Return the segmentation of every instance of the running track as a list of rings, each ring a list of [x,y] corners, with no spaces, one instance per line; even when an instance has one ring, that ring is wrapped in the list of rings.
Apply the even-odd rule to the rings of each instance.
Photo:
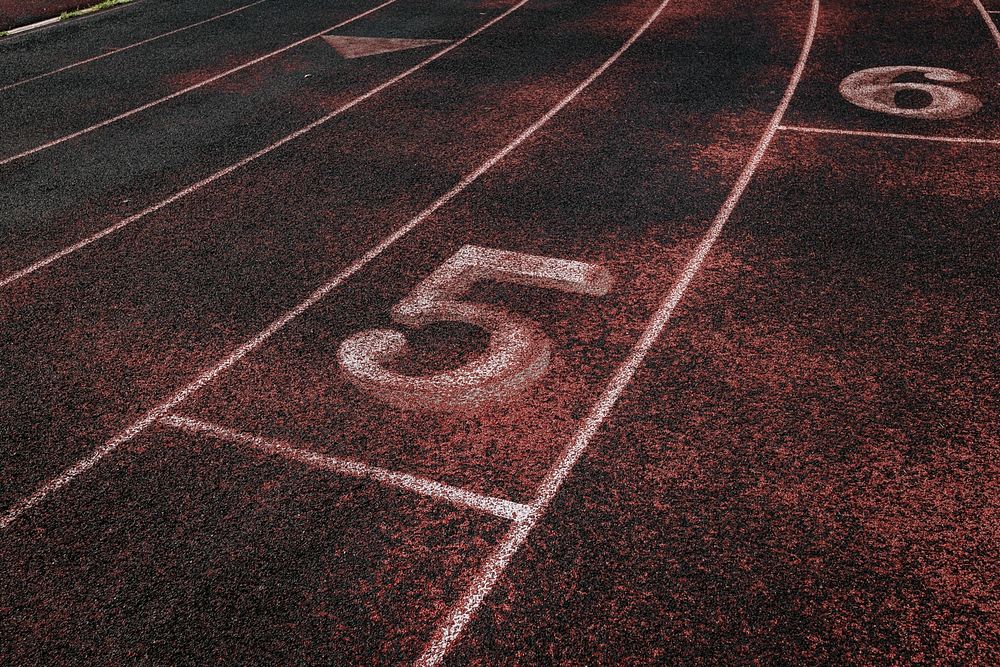
[[[1000,368],[996,351],[1000,333],[1000,114],[998,14],[979,2],[899,2],[634,0],[578,3],[539,0],[143,2],[0,42],[0,466],[0,664],[19,664],[996,664],[1000,661]],[[589,286],[480,280],[459,297],[531,322],[549,343],[539,381],[475,408],[420,409],[405,376],[402,407],[347,372],[340,344],[366,330],[405,330],[409,345],[393,372],[420,378],[488,358],[501,336],[455,320],[409,329],[392,309],[466,245],[587,263]],[[879,111],[840,91],[850,74],[887,66],[909,66],[891,79],[906,86]],[[323,36],[440,39],[416,48],[346,60]],[[930,78],[912,66],[944,68],[959,78]],[[940,101],[954,113],[927,114]]]

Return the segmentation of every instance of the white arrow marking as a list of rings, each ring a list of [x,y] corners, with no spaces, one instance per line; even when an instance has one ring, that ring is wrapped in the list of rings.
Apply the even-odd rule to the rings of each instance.
[[[449,43],[454,40],[368,37],[362,37],[327,35],[322,38],[335,49],[344,59],[352,59],[439,44]]]

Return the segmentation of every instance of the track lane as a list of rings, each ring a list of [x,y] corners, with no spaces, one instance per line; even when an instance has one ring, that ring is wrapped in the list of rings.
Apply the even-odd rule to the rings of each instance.
[[[286,391],[290,389],[292,395],[299,396],[299,393],[286,384],[290,379],[294,379],[296,373],[291,373],[287,376],[283,376],[277,380],[273,375],[269,375],[272,371],[267,368],[269,364],[274,362],[273,357],[264,360],[262,367],[253,367],[246,369],[245,375],[262,381],[262,389],[266,392],[270,388],[277,386],[283,387]],[[234,386],[227,390],[224,386],[220,390],[222,395],[228,398],[233,395],[238,395],[247,405],[252,404],[256,405],[267,402],[267,398],[253,393],[253,387],[249,387],[242,385],[237,381]],[[315,322],[309,323],[308,330],[309,334],[314,334],[317,330],[334,338],[338,337],[336,327],[331,325],[338,322],[342,322],[341,316],[333,315],[333,319],[324,323],[325,326]],[[380,303],[387,304],[392,301],[388,299],[373,298],[371,291],[371,282],[369,278],[361,287],[366,293],[360,294],[347,295],[351,299],[363,299],[367,308],[373,308],[372,301],[376,304]],[[295,350],[294,357],[299,360],[303,355],[303,345],[308,346],[306,349],[315,350],[316,341],[312,340],[311,336],[304,342],[301,340],[296,340],[299,336],[293,336],[292,347]],[[329,379],[306,374],[302,371],[309,369],[303,369],[300,364],[297,369],[299,372],[299,378],[305,383],[304,386],[309,385],[310,383],[322,385],[324,382],[328,383]],[[329,375],[330,361],[324,362],[321,357],[317,358],[315,351],[307,354],[306,357],[317,363],[317,369],[324,369],[324,375]],[[260,415],[252,415],[255,417],[271,423],[275,425],[279,425],[286,419],[284,414],[276,421],[272,416],[269,420],[267,413]],[[637,261],[636,255],[630,255],[620,260],[623,266],[630,265],[641,265],[645,262]],[[497,222],[498,228],[490,230],[495,234],[499,235],[510,234],[509,229],[512,225],[503,225]],[[344,312],[342,311],[351,312],[351,308],[343,308],[344,303],[328,303],[333,313]],[[655,264],[652,269],[653,275],[645,277],[653,284],[658,284],[662,282],[662,276],[657,276]],[[320,343],[319,348],[327,354],[336,347],[327,343]],[[429,244],[419,238],[413,240],[419,248],[433,247],[433,244]],[[706,141],[705,144],[700,144],[695,146],[696,154],[702,157],[701,150],[704,145],[714,145],[714,141]],[[232,402],[224,401],[220,407],[217,403],[215,409],[230,409],[234,406]],[[720,95],[711,97],[711,101],[716,103],[721,99],[731,99],[726,95]],[[356,315],[346,319],[349,324],[357,325],[359,321]],[[626,348],[631,344],[631,340],[625,339],[620,342],[618,346]],[[314,397],[307,391],[301,393],[301,398],[310,399]],[[289,406],[286,404],[283,405],[279,399],[277,408],[287,410]],[[388,276],[380,276],[378,282],[383,283],[388,280],[392,279]],[[525,457],[517,461],[519,463],[531,462],[531,457]],[[641,316],[636,318],[635,325],[641,327]],[[209,392],[207,399],[211,404],[214,392]],[[543,403],[548,411],[554,406],[550,403]],[[717,128],[715,133],[711,133],[711,139],[718,139]],[[390,291],[398,288],[391,285],[386,285]],[[702,206],[707,204],[706,208],[711,207],[711,202],[703,202]],[[700,218],[700,220],[691,221],[693,225],[698,225],[696,224],[705,218]],[[683,246],[679,250],[678,255],[683,257]],[[622,326],[621,320],[614,322],[618,327]],[[662,250],[662,248],[656,248],[646,251],[651,253],[655,250]],[[498,201],[506,201],[506,197],[498,197]],[[486,219],[491,220],[496,219],[494,216],[486,216]],[[457,238],[448,242],[453,244],[458,242]],[[453,235],[455,230],[449,230],[449,236]],[[593,227],[587,227],[585,231],[592,231]],[[398,268],[398,265],[390,264],[393,269]],[[758,62],[761,60],[755,57],[752,61]],[[430,237],[433,238],[437,233],[437,229]],[[741,81],[745,85],[751,83],[746,81]],[[572,183],[566,186],[574,189]],[[458,238],[462,238],[463,234],[459,233]],[[297,410],[298,414],[296,416],[301,417],[301,413]],[[533,173],[530,169],[526,172],[529,174]],[[544,235],[532,235],[538,237],[544,237]],[[677,230],[671,230],[671,233],[676,233]],[[745,103],[742,97],[739,101]],[[459,213],[460,218],[466,218]],[[537,429],[537,422],[533,424]],[[473,198],[474,201],[478,201],[478,198]],[[655,293],[650,296],[655,298]],[[578,165],[572,164],[578,169]],[[635,252],[635,246],[631,249]],[[443,252],[443,249],[435,252]],[[560,440],[556,439],[556,445]],[[801,25],[797,28],[801,30]],[[741,34],[741,38],[746,36]],[[610,322],[614,318],[609,318]],[[214,395],[217,399],[218,394]],[[711,76],[708,80],[712,80]],[[648,259],[645,263],[649,263]],[[650,302],[649,306],[653,306]],[[471,233],[467,231],[464,233]],[[346,443],[339,443],[342,445]]]
[[[304,1],[296,5],[265,3],[213,25],[213,29],[182,33],[161,44],[155,60],[140,52],[129,52],[112,62],[102,61],[65,72],[59,77],[39,80],[0,95],[0,113],[8,122],[8,130],[0,139],[0,168],[9,168],[21,160],[130,118],[308,42],[335,26],[394,1],[379,3],[351,2],[331,12],[325,7]],[[52,99],[68,99],[71,104],[51,104]],[[189,75],[178,85],[171,79],[183,74]]]
[[[607,207],[592,207],[593,203],[609,196],[629,202],[634,197],[637,211],[643,204],[662,202],[676,213],[677,228],[661,229],[663,211],[652,211],[637,230],[632,230],[641,235],[641,227],[648,226],[652,233],[664,235],[664,242],[679,236],[690,239],[703,228],[704,221],[691,207],[695,200],[708,216],[712,208],[717,207],[720,198],[718,184],[730,184],[735,176],[730,161],[712,150],[722,136],[730,141],[725,145],[745,156],[751,153],[761,125],[765,124],[776,99],[772,76],[788,72],[758,72],[753,78],[734,70],[727,63],[733,52],[757,63],[762,52],[772,54],[771,41],[759,38],[758,24],[751,22],[713,37],[713,30],[731,24],[731,12],[737,11],[737,5],[720,9],[709,29],[699,33],[703,9],[699,3],[679,3],[675,12],[671,11],[663,19],[661,31],[657,30],[648,42],[639,42],[644,54],[638,66],[610,70],[593,91],[577,100],[552,121],[554,130],[547,130],[538,140],[530,141],[523,147],[531,152],[512,152],[503,165],[505,167],[483,181],[437,215],[425,233],[417,234],[402,247],[357,278],[357,283],[337,299],[341,307],[346,299],[364,298],[371,315],[345,310],[337,312],[338,303],[332,302],[299,321],[275,345],[268,345],[246,362],[267,361],[266,357],[282,356],[282,347],[290,343],[299,362],[308,358],[322,364],[322,355],[329,351],[317,336],[334,336],[337,329],[349,332],[354,327],[363,326],[368,317],[385,317],[374,313],[379,304],[387,308],[398,294],[412,287],[413,279],[425,273],[426,266],[433,266],[435,257],[447,253],[447,244],[458,243],[464,235],[486,240],[510,241],[521,238],[535,225],[541,230],[566,230],[567,222],[555,207],[566,200],[553,199],[540,220],[518,219],[519,230],[503,224],[502,217],[486,230],[480,226],[486,219],[475,216],[478,205],[504,207],[506,195],[513,195],[512,207],[518,197],[533,197],[539,167],[556,165],[560,173],[570,169],[576,178],[582,173],[577,159],[588,154],[578,137],[578,131],[591,132],[596,126],[602,129],[599,142],[603,146],[595,164],[606,166],[590,172],[598,184],[592,197],[578,202],[581,214],[589,209],[591,217],[581,220],[576,236],[580,243],[593,238],[587,232],[601,227],[602,216],[607,214]],[[66,569],[60,569],[57,579],[52,580],[58,588],[59,582],[73,581],[91,594],[87,600],[63,596],[61,608],[80,608],[83,603],[100,612],[134,604],[127,601],[153,594],[171,599],[185,599],[190,581],[198,589],[202,608],[217,609],[221,602],[202,585],[206,581],[199,572],[177,570],[169,560],[167,575],[159,578],[155,590],[129,579],[130,573],[144,571],[146,544],[164,545],[155,551],[170,554],[177,550],[177,558],[182,562],[189,550],[166,543],[159,532],[141,533],[134,540],[126,538],[129,546],[111,554],[108,548],[120,542],[128,532],[130,499],[140,499],[163,483],[154,480],[168,471],[168,483],[175,477],[178,463],[173,458],[191,461],[191,469],[200,470],[210,480],[241,463],[209,462],[208,465],[198,465],[205,447],[213,447],[197,441],[187,442],[180,451],[162,446],[160,434],[147,431],[133,442],[128,451],[95,469],[37,511],[6,526],[4,558],[27,582],[27,588],[40,588],[50,575],[32,568],[36,556],[68,564]],[[512,109],[530,118],[553,102],[553,90],[567,91],[580,80],[580,73],[591,71],[656,7],[647,1],[620,6],[614,19],[599,8],[559,7],[562,22],[553,20],[554,15],[526,13],[491,37],[492,45],[480,45],[478,53],[471,50],[462,53],[474,60],[492,63],[495,80],[483,82],[483,94],[501,84],[508,95],[490,96],[494,101],[492,105],[479,98],[473,108],[487,110],[483,127],[500,126],[506,133],[524,128],[524,117],[510,118]],[[403,118],[412,123],[404,134],[411,136],[418,128],[432,136],[449,137],[437,143],[428,140],[416,141],[403,152],[402,163],[411,166],[401,172],[405,179],[398,185],[400,192],[410,192],[414,186],[433,189],[434,184],[427,183],[428,173],[412,160],[424,154],[419,147],[434,144],[440,148],[449,145],[461,161],[474,164],[482,159],[482,147],[474,154],[467,150],[473,134],[457,135],[455,133],[468,125],[469,109],[453,108],[454,99],[448,90],[464,90],[466,95],[478,94],[469,90],[470,77],[461,68],[435,72],[422,85],[399,91],[412,107],[400,105],[400,100],[385,100],[386,107],[378,110],[397,109],[398,116],[382,121],[400,123]],[[190,273],[184,270],[196,265],[191,262],[166,267],[165,282],[183,274],[186,281],[209,280],[224,299],[220,305],[236,311],[244,310],[238,302],[229,300],[229,283],[243,293],[247,306],[256,309],[253,318],[264,319],[268,316],[260,304],[271,300],[261,294],[269,287],[276,293],[294,287],[287,274],[301,270],[295,262],[289,262],[287,248],[274,236],[274,219],[281,219],[289,228],[296,227],[300,235],[307,220],[275,216],[274,208],[289,199],[294,201],[299,192],[306,192],[301,181],[316,182],[301,172],[287,174],[278,182],[269,183],[274,195],[254,198],[262,211],[273,209],[268,216],[262,216],[257,231],[271,230],[268,234],[254,233],[254,229],[239,230],[243,239],[253,240],[252,253],[268,253],[275,264],[270,271],[262,271],[257,287],[232,279],[220,284],[217,273],[211,269]],[[683,201],[666,200],[661,195],[663,185],[677,183],[672,170],[660,169],[651,173],[627,172],[630,181],[608,191],[609,179],[601,179],[614,164],[614,159],[631,154],[629,147],[621,143],[620,129],[614,123],[594,123],[595,117],[612,113],[618,103],[630,110],[640,110],[657,118],[673,118],[676,124],[665,133],[660,128],[650,136],[651,141],[642,148],[655,153],[655,164],[662,164],[662,145],[680,143],[672,154],[677,159],[699,167],[700,178],[684,180],[680,185],[693,186],[698,193]],[[404,620],[402,631],[407,647],[420,646],[430,631],[431,622],[444,614],[448,604],[454,603],[485,551],[481,543],[476,547],[476,554],[458,557],[465,568],[451,566],[454,578],[444,580],[449,590],[428,607],[423,602],[416,603],[419,614]],[[268,470],[242,477],[224,489],[212,491],[196,511],[207,515],[191,524],[186,514],[183,525],[195,525],[195,532],[180,531],[181,539],[197,539],[197,525],[217,525],[219,512],[231,507],[239,515],[248,510],[242,509],[253,489],[282,473]],[[55,610],[46,607],[18,607],[17,622],[58,628],[48,632],[53,641],[24,643],[15,649],[35,655],[48,649],[57,651],[81,631],[71,623],[54,618]],[[665,271],[675,270],[676,267],[662,267],[662,244],[646,249],[650,260],[642,275],[633,277],[648,288],[638,305],[634,299],[627,300],[627,308],[652,308]],[[626,351],[633,341],[628,326],[623,326],[621,293],[605,314],[611,316],[602,323],[600,315],[594,315],[593,334],[603,339],[606,325],[621,328],[620,340],[611,343],[609,354]],[[352,135],[367,154],[357,164],[371,164],[371,155],[377,154],[365,138],[383,135],[383,129],[368,118],[358,118],[358,127],[339,128],[345,135]],[[233,577],[253,576],[264,563],[272,562],[274,551],[234,563],[227,571]],[[223,617],[240,619],[236,635],[242,627],[242,619],[262,618],[253,602],[240,597],[223,613]],[[172,365],[178,375],[194,364],[180,362],[178,357],[189,344],[182,340],[175,340],[170,350],[155,350],[161,363]],[[196,228],[199,207],[218,198],[189,202],[188,206],[174,212],[189,234]],[[647,81],[650,74],[668,72],[655,87],[655,94],[638,100],[629,96],[637,81]],[[550,77],[526,77],[542,58],[573,63],[567,71],[553,67]],[[355,226],[355,234],[379,218],[367,205],[352,211],[355,215],[345,218]],[[91,632],[82,640],[87,648],[121,635],[113,622],[96,633]],[[590,305],[584,300],[561,299],[552,306],[580,323],[580,308]],[[565,36],[570,26],[577,40],[563,40],[564,48],[551,51],[554,41],[548,39],[544,29],[556,30]],[[438,525],[446,534],[471,534],[457,518],[447,518]],[[442,576],[449,577],[446,571],[434,573],[424,582],[423,599],[442,585]],[[454,162],[449,169],[438,163],[434,180],[454,182],[457,174]],[[289,652],[300,648],[286,644],[277,649],[274,642],[266,635],[263,644],[266,650],[277,650],[279,656],[302,655]],[[444,111],[426,103],[426,88],[435,89],[435,100],[452,100]],[[203,254],[197,259],[202,263],[225,246],[229,238],[216,245],[205,245]],[[575,336],[579,329],[557,327],[553,333],[561,343]],[[328,252],[337,250],[334,233],[348,227],[333,224],[327,243],[321,247]],[[285,609],[288,602],[271,598],[270,589],[263,594],[266,608]],[[313,636],[302,620],[293,614],[287,622],[307,636]],[[391,660],[415,655],[413,652],[396,654],[391,651],[397,645],[380,646]],[[493,149],[502,148],[511,135],[489,136]],[[216,625],[198,626],[202,637],[226,629]],[[463,117],[464,123],[450,127],[433,118]],[[539,240],[536,249],[553,252],[555,239]],[[512,39],[518,39],[527,47],[533,43],[537,51],[527,49],[508,50]],[[726,121],[739,118],[741,123],[724,123],[724,128],[706,122],[707,117]],[[150,325],[140,329],[142,335],[154,341],[159,338]],[[230,268],[245,264],[247,255],[220,264]],[[295,398],[295,390],[289,385],[279,385],[285,399]],[[647,244],[634,236],[628,247],[637,252]],[[609,372],[600,359],[590,360],[598,374]],[[628,277],[628,260],[635,258],[635,254],[619,260],[623,275]],[[613,232],[605,230],[610,246],[600,252],[617,247]],[[329,387],[329,380],[335,375],[321,376],[316,388]],[[686,129],[696,133],[690,144],[680,140]],[[574,352],[587,354],[586,340],[573,346]],[[425,108],[425,114],[407,116],[407,108]],[[384,174],[372,174],[371,183],[387,183]],[[121,275],[108,283],[109,287],[129,283]],[[546,180],[547,187],[559,187],[556,173]],[[185,299],[169,294],[164,303],[183,303]],[[166,655],[176,655],[177,643],[162,648]],[[524,303],[543,315],[550,307],[540,308],[529,300]],[[171,377],[150,377],[148,382],[171,383]],[[698,47],[712,47],[715,58],[707,58]],[[331,154],[325,145],[315,146],[317,156]],[[146,456],[163,457],[164,463],[150,465]],[[296,253],[299,261],[315,262],[306,252]],[[801,33],[801,15],[792,17],[796,32]],[[391,595],[395,587],[380,588],[376,595]],[[579,180],[565,184],[568,192],[576,192]],[[185,628],[197,624],[198,619],[180,619]],[[65,271],[70,281],[84,266]],[[261,172],[272,180],[280,174],[274,169]],[[133,329],[122,325],[104,330],[126,332]],[[136,298],[148,298],[150,293],[135,288]],[[386,298],[372,294],[373,287],[387,291]],[[677,42],[654,38],[660,34],[679,38]],[[330,654],[343,655],[345,643],[333,649]],[[247,363],[242,364],[243,376],[253,378]],[[418,210],[422,203],[414,200],[403,205]],[[331,549],[339,554],[343,543],[335,540]],[[419,561],[408,566],[407,573],[423,567]],[[135,318],[123,312],[123,322],[134,324]],[[225,227],[207,225],[206,232],[217,232]],[[250,530],[250,535],[272,534],[271,531]],[[602,377],[586,378],[587,383],[599,383]],[[155,248],[152,238],[139,245]],[[190,310],[196,312],[205,307],[191,303]],[[174,494],[166,505],[181,503]],[[566,16],[566,12],[578,12],[576,21]],[[654,155],[646,155],[637,161],[644,164]],[[350,163],[338,167],[352,174]],[[641,319],[637,318],[631,329],[641,328]],[[219,352],[202,349],[207,358]],[[107,542],[100,539],[101,530],[107,530]],[[150,303],[161,318],[165,311]],[[402,265],[405,269],[402,277],[394,274]],[[582,44],[587,55],[584,59],[579,58]],[[221,394],[204,395],[206,399],[217,399]],[[253,183],[241,182],[240,186],[252,189]],[[514,208],[507,210],[507,217],[518,213]],[[402,221],[397,210],[394,215],[396,224]],[[569,146],[572,154],[559,158]],[[302,156],[299,164],[309,164],[310,160]],[[132,351],[143,347],[141,343],[132,344]],[[384,193],[387,201],[394,201],[391,193]],[[60,281],[53,279],[49,287],[57,287]],[[545,191],[536,192],[534,196],[545,198]],[[312,393],[300,397],[308,400],[315,398]],[[315,495],[325,500],[330,492]],[[67,533],[74,524],[81,530]],[[121,243],[125,249],[137,242]],[[333,222],[329,217],[322,222],[329,226]],[[394,220],[383,220],[383,229]],[[441,89],[442,80],[448,81],[448,87]],[[566,253],[570,247],[560,247],[559,252]],[[217,385],[225,398],[225,386]],[[187,453],[187,447],[194,447],[196,453]],[[409,584],[403,586],[403,592],[410,591]],[[236,385],[241,394],[247,388]],[[66,543],[60,536],[71,535]],[[364,127],[368,134],[357,135]],[[778,40],[788,48],[788,40]],[[273,370],[262,366],[265,374]],[[47,301],[53,292],[44,293]],[[296,544],[294,550],[306,548]],[[143,234],[153,230],[144,227]],[[336,605],[339,594],[331,602]]]

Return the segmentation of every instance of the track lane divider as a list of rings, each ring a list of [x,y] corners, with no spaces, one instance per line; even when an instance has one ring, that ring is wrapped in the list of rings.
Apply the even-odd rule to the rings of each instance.
[[[936,135],[929,135],[872,131],[827,128],[791,125],[781,125],[778,129],[782,131],[804,133],[870,137],[939,142],[970,144],[1000,145],[1000,139]]]
[[[987,26],[998,48],[1000,48],[1000,28],[990,15],[1000,13],[1000,11],[995,11],[987,10],[981,0],[972,0],[972,3],[980,14]]]

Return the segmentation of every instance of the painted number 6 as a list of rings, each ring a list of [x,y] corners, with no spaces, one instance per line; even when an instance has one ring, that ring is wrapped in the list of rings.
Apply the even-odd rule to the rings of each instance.
[[[862,108],[901,117],[928,120],[944,120],[961,118],[975,113],[982,105],[975,96],[940,83],[962,83],[972,80],[970,76],[950,69],[920,66],[890,66],[862,70],[844,78],[839,87],[840,93],[848,101]],[[904,108],[897,105],[896,100],[897,93],[909,90],[922,91],[930,95],[931,102],[922,108]],[[922,73],[926,79],[939,83],[915,82],[896,82],[901,75]]]
[[[483,328],[491,334],[487,348],[479,358],[458,368],[424,376],[407,376],[389,369],[385,365],[406,352],[406,337],[398,331],[378,329],[359,332],[342,343],[337,357],[352,382],[363,391],[397,407],[439,410],[474,409],[488,403],[501,401],[524,390],[546,372],[550,357],[550,340],[536,323],[496,306],[459,301],[476,283],[485,280],[514,283],[602,297],[611,287],[611,276],[602,268],[592,264],[466,245],[424,280],[391,311],[392,320],[407,327],[419,328],[434,322],[463,322]]]

